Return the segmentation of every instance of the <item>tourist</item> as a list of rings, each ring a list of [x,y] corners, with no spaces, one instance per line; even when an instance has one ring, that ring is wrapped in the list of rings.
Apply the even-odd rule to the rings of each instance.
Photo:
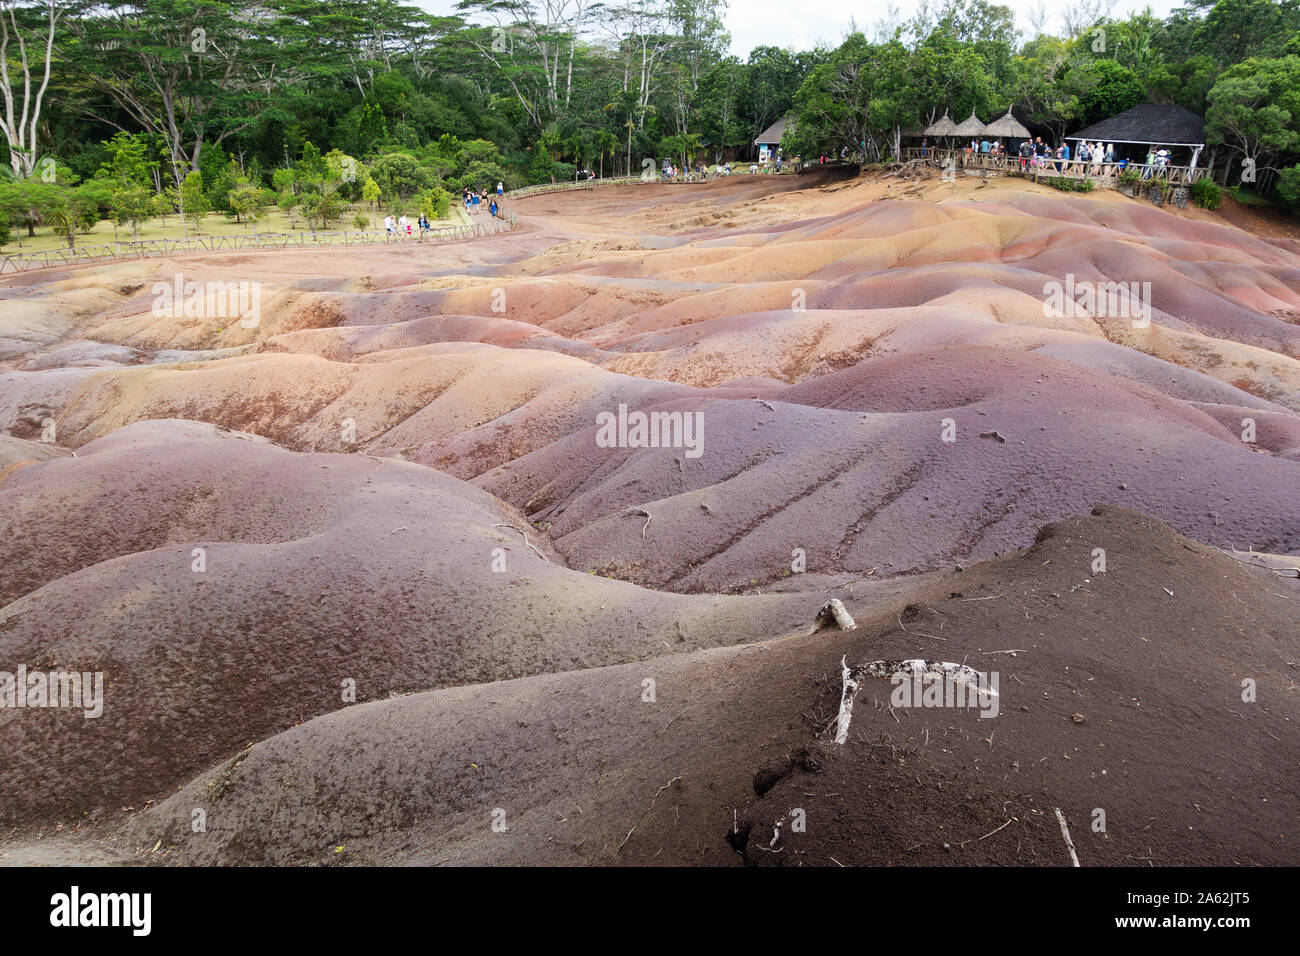
[[[396,228],[396,224],[393,216],[390,214],[384,218],[384,226],[386,233],[386,241],[389,241],[395,233]]]
[[[498,204],[495,198],[491,200],[489,207],[490,214],[492,218],[496,218],[498,211]]]
[[[1023,140],[1020,145],[1018,150],[1019,160],[1019,167],[1021,172],[1025,172],[1028,166],[1030,159],[1033,155],[1033,143],[1029,140]]]
[[[499,181],[496,188],[496,193],[498,200],[503,197],[504,189],[503,182]]]
[[[420,241],[423,242],[431,229],[431,226],[426,214],[422,213],[421,214],[418,221],[418,225],[420,229]]]
[[[404,238],[410,235],[410,224],[406,215],[402,214],[397,222],[398,230],[399,234]]]
[[[471,208],[472,214],[477,215],[479,214],[479,209],[481,201],[481,195],[476,191],[471,191]]]

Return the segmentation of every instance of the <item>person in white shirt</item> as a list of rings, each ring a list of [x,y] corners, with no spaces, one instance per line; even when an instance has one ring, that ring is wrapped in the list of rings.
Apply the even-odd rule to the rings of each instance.
[[[390,214],[384,218],[384,227],[386,231],[386,241],[390,241],[396,230],[396,225],[393,216]]]

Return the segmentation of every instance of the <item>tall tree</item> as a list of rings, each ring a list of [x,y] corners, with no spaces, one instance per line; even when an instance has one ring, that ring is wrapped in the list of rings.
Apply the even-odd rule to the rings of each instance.
[[[31,177],[38,157],[37,140],[44,98],[49,87],[56,34],[60,21],[71,10],[72,4],[55,0],[0,0],[0,85],[3,96],[3,130],[9,150],[10,165],[15,176]]]
[[[270,94],[295,79],[311,45],[288,29],[287,16],[269,0],[132,0],[109,7],[95,7],[88,16],[70,22],[77,41],[69,46],[67,57],[139,127],[160,137],[166,145],[171,175],[178,190],[189,172],[198,168],[204,144],[214,146],[254,125]],[[112,116],[95,116],[120,129],[125,127]]]

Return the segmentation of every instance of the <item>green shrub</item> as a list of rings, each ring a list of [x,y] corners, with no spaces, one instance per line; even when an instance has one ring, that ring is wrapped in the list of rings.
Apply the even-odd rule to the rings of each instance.
[[[1293,210],[1300,211],[1300,164],[1282,170],[1277,183],[1277,193],[1279,198],[1285,205]]]
[[[1190,197],[1195,205],[1206,209],[1213,210],[1219,208],[1223,199],[1223,192],[1217,183],[1207,176],[1203,176],[1195,181],[1190,188]]]
[[[1091,192],[1094,187],[1093,181],[1087,178],[1077,179],[1067,177],[1057,176],[1045,180],[1046,184],[1060,190],[1070,192]]]
[[[440,187],[433,187],[420,196],[420,204],[421,212],[431,220],[447,218],[451,197],[446,190]]]

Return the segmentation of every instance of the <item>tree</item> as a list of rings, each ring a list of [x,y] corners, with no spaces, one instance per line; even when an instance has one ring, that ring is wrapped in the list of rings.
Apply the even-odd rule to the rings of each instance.
[[[112,190],[112,209],[114,225],[118,227],[128,224],[132,227],[133,238],[138,241],[140,225],[148,220],[154,209],[152,192],[146,187],[127,184],[118,184]]]
[[[488,16],[495,24],[493,28],[466,33],[466,38],[483,58],[495,65],[538,130],[559,116],[561,105],[568,108],[573,90],[573,71],[579,38],[586,27],[588,16],[594,4],[587,0],[461,0],[456,9]],[[645,6],[648,0],[633,0],[634,4]]]
[[[182,183],[180,191],[181,207],[183,211],[185,220],[200,233],[203,219],[210,209],[203,187],[202,175],[198,170],[192,170],[186,176]]]
[[[296,79],[317,48],[303,31],[291,29],[281,0],[131,0],[107,5],[95,5],[88,14],[68,23],[77,40],[65,52],[70,64],[140,128],[163,141],[173,183],[179,188],[188,172],[199,168],[204,146],[216,147],[256,123],[270,93]],[[85,111],[94,118],[114,127],[118,120],[86,104]]]
[[[29,237],[34,237],[36,226],[48,221],[64,203],[64,188],[54,183],[46,183],[34,177],[0,183],[0,210],[4,211],[11,223],[21,222],[27,229]]]
[[[380,193],[385,200],[406,199],[433,184],[431,178],[414,156],[406,153],[392,153],[380,157],[371,165],[370,172],[372,178],[379,187]]]
[[[618,140],[610,130],[601,128],[598,132],[596,140],[599,158],[599,176],[603,178],[603,164],[606,154],[612,159],[618,147]]]
[[[902,127],[915,121],[920,112],[915,89],[908,80],[910,58],[906,49],[897,41],[871,45],[861,33],[853,33],[808,76],[795,95],[795,128],[787,129],[782,145],[787,151],[807,155],[847,147],[856,151],[865,142],[868,156],[879,161],[888,142],[896,153]]]
[[[1259,175],[1267,172],[1273,176],[1279,171],[1272,164],[1279,156],[1300,146],[1300,56],[1288,56],[1280,59],[1251,58],[1226,70],[1210,91],[1206,133],[1208,143],[1223,143],[1241,155],[1245,163]],[[1259,189],[1264,190],[1272,177],[1260,176]]]
[[[246,226],[250,223],[255,224],[264,214],[264,200],[262,189],[245,180],[240,180],[229,194],[229,202],[237,220]]]
[[[315,232],[318,225],[323,228],[340,219],[344,211],[344,204],[334,195],[326,193],[311,192],[303,195],[299,207],[310,228]]]
[[[0,84],[3,100],[2,128],[8,145],[11,170],[16,177],[29,177],[33,174],[38,150],[37,138],[44,99],[49,86],[56,30],[60,21],[73,5],[55,0],[0,0]],[[18,72],[16,76],[11,76],[11,67]]]
[[[1093,76],[1092,87],[1082,101],[1083,122],[1091,123],[1117,114],[1146,101],[1145,90],[1135,74],[1130,70],[1109,59],[1101,59],[1093,62],[1090,66]]]
[[[103,179],[92,179],[76,187],[71,194],[70,203],[77,221],[77,225],[81,232],[89,233],[105,215],[111,211],[112,201],[112,192],[108,184]]]

